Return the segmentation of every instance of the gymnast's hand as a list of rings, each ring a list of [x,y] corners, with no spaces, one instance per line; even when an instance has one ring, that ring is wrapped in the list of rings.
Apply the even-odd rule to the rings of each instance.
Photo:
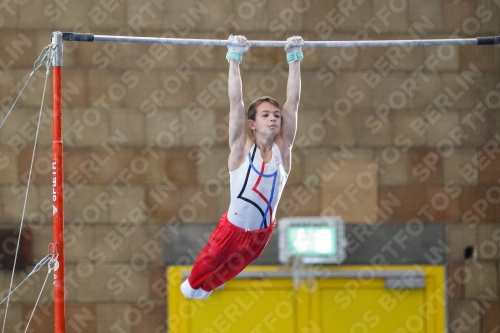
[[[245,36],[237,35],[236,36],[230,35],[228,39],[228,42],[235,44],[239,44],[236,46],[228,45],[228,51],[231,52],[235,52],[241,54],[242,54],[249,50],[250,46],[251,46],[249,42],[247,40]]]
[[[287,43],[285,47],[285,50],[287,54],[287,59],[289,63],[302,60],[303,56],[301,49],[304,44],[304,39],[300,36],[292,36],[287,39]]]
[[[304,45],[304,41],[302,37],[300,36],[292,36],[287,39],[287,43],[285,47],[285,51],[288,53],[292,53],[300,50],[303,45]]]

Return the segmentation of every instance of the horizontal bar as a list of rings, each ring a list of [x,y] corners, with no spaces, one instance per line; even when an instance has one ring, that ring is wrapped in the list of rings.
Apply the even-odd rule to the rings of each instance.
[[[441,45],[485,45],[500,44],[500,36],[495,36],[491,37],[466,38],[448,39],[443,39],[389,40],[366,40],[344,41],[305,41],[303,47],[373,47],[402,46],[418,46]],[[230,43],[226,40],[204,39],[167,38],[151,37],[118,36],[106,35],[95,35],[87,33],[66,33],[63,33],[63,40],[70,41],[93,42],[91,41],[108,42],[139,43],[172,44],[187,45],[221,46],[238,45]],[[257,47],[285,47],[287,41],[277,41],[249,40],[250,44]]]
[[[386,46],[405,46],[430,45],[477,44],[477,38],[469,38],[467,39],[445,39],[423,40],[385,40],[373,41],[369,40],[353,41],[305,41],[303,47],[363,47]],[[122,36],[110,36],[94,35],[94,41],[115,42],[128,42],[149,43],[170,44],[193,45],[216,46],[224,46],[233,45],[237,46],[239,44],[232,44],[225,40],[201,39],[187,39],[165,38],[132,37]],[[249,40],[251,47],[286,47],[286,41],[276,41]]]

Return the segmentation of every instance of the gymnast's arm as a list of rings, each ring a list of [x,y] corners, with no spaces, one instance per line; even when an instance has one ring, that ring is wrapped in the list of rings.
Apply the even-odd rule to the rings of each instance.
[[[247,135],[245,130],[246,124],[246,118],[243,100],[241,75],[238,61],[230,59],[229,61],[228,88],[229,102],[230,106],[229,125],[229,141],[230,153],[228,163],[229,171],[235,171],[241,164],[245,156],[245,147],[247,139]],[[243,44],[241,45],[246,45],[248,50],[249,45],[246,39],[240,39],[235,41]],[[230,36],[229,41],[235,40]]]
[[[280,148],[282,155],[285,171],[289,173],[291,166],[291,151],[295,137],[297,128],[297,119],[298,107],[300,99],[301,89],[301,82],[300,59],[289,62],[289,71],[287,84],[286,101],[283,106],[282,115],[282,126]],[[300,51],[300,46],[304,44],[302,38],[298,36],[295,36],[288,39],[285,49],[286,53]]]
[[[286,101],[283,106],[282,119],[282,139],[286,146],[292,146],[295,137],[297,126],[297,114],[301,91],[301,84],[300,61],[296,61],[289,64],[289,71],[287,85]]]

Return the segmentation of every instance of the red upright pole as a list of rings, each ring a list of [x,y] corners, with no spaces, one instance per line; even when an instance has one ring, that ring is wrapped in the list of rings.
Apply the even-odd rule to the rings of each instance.
[[[52,68],[53,96],[52,100],[53,104],[53,132],[52,155],[52,190],[53,212],[53,231],[54,239],[53,250],[57,255],[57,259],[56,268],[54,274],[54,305],[55,333],[65,333],[65,292],[64,279],[65,275],[64,246],[64,219],[63,174],[63,154],[62,131],[61,75],[62,65],[62,45],[63,47],[62,33],[58,32],[54,32],[52,36],[52,46],[55,46]]]

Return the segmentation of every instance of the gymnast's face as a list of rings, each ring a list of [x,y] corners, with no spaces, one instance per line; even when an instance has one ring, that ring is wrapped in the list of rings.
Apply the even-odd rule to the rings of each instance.
[[[281,127],[281,113],[279,108],[268,102],[263,102],[256,108],[256,112],[255,121],[250,123],[250,127],[255,133],[255,131],[259,132],[263,134],[268,134],[277,135]]]

